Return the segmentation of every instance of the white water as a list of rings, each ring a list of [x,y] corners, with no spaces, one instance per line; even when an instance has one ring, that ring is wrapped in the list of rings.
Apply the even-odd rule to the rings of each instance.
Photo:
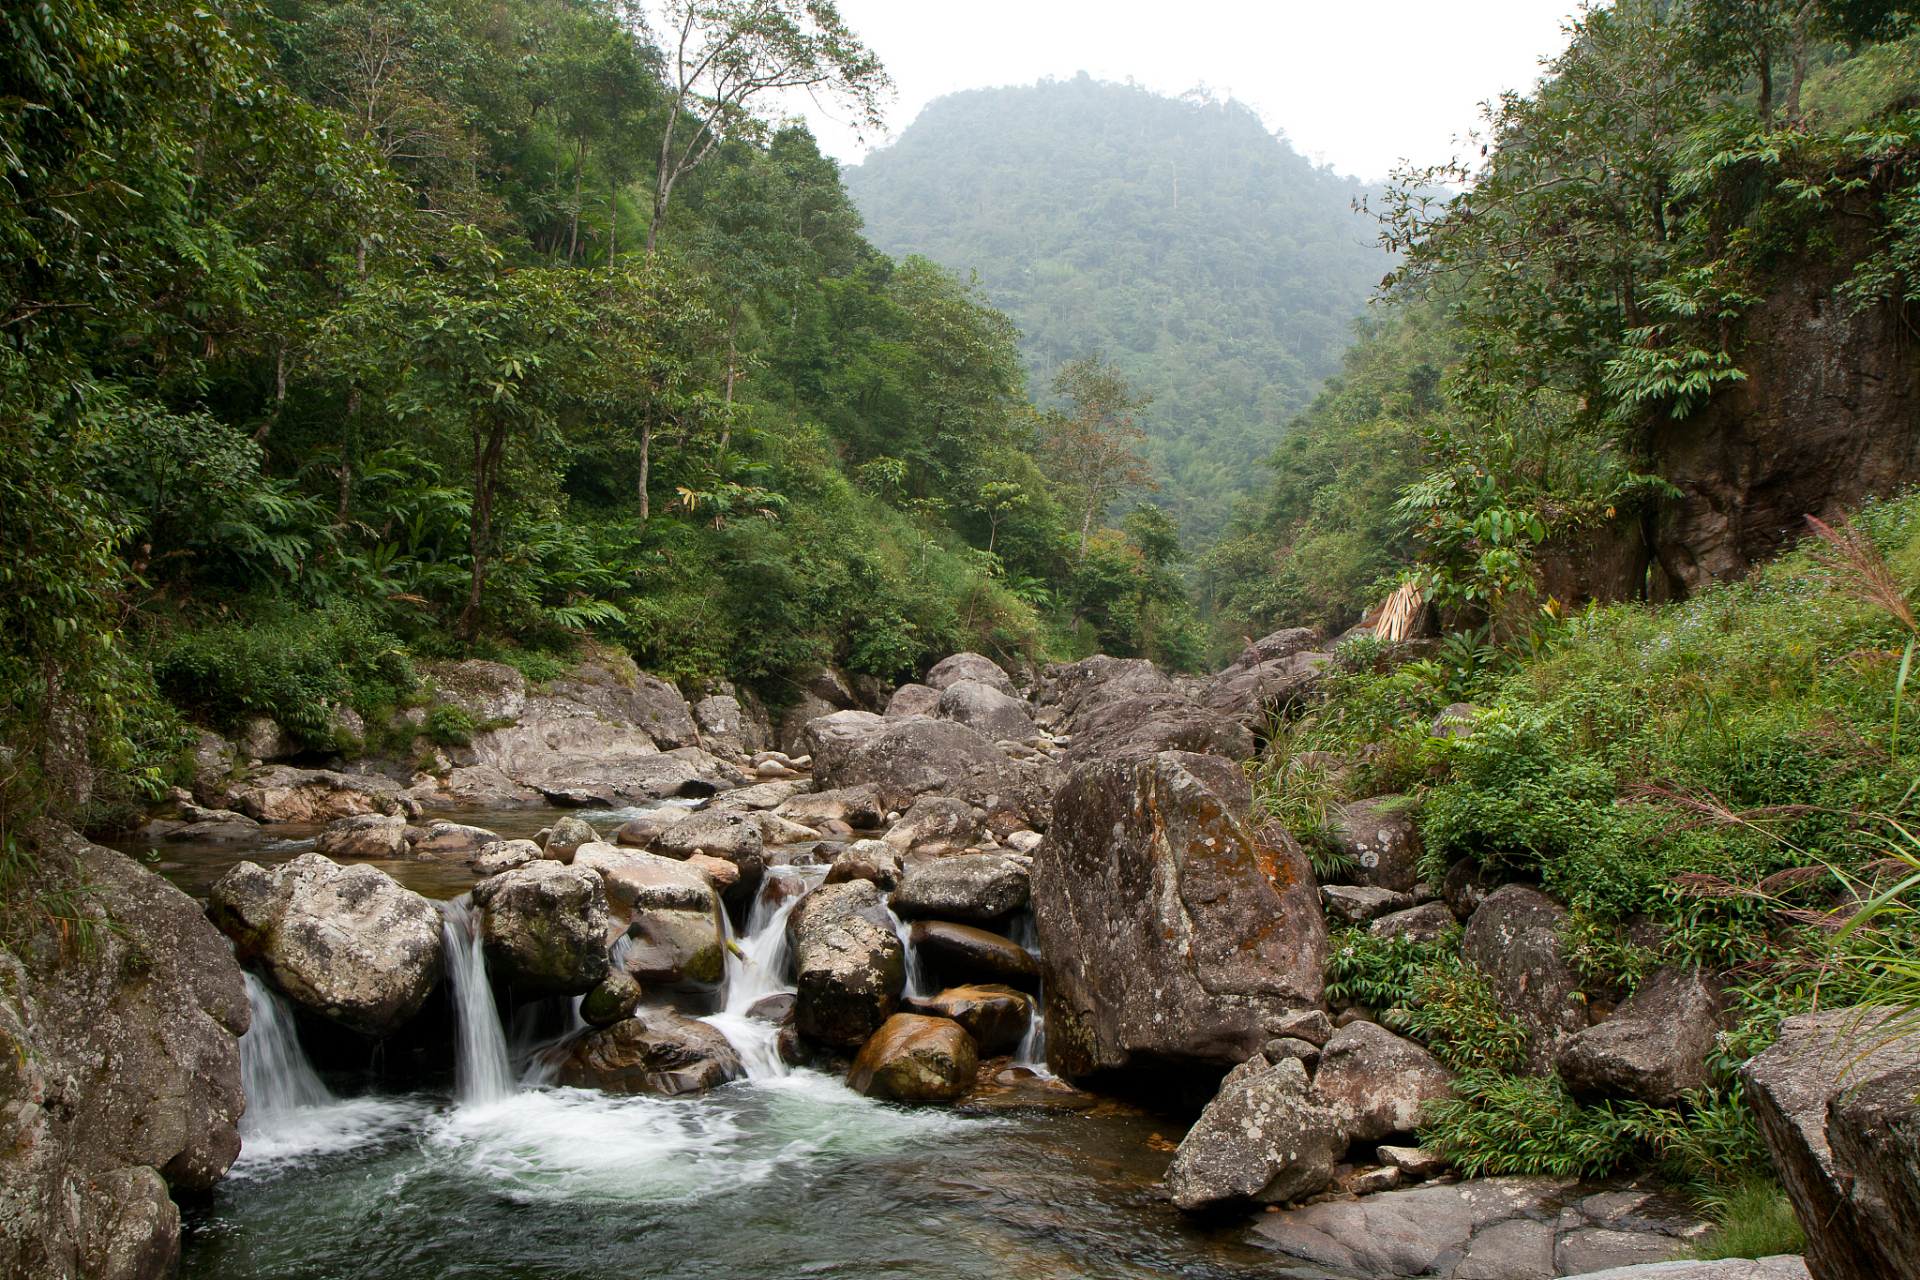
[[[516,1087],[504,1034],[487,979],[476,917],[471,910],[470,894],[441,904],[445,962],[454,997],[457,1026],[455,1059],[457,1100],[463,1105],[485,1105],[510,1097]]]
[[[906,976],[905,997],[911,999],[925,999],[937,994],[927,981],[916,949],[911,940],[911,925],[902,920],[889,906],[888,914],[903,947]]]
[[[735,939],[730,924],[722,916],[728,943],[726,962],[726,996],[722,1011],[702,1019],[719,1029],[740,1055],[750,1081],[787,1077],[792,1070],[777,1053],[778,1027],[747,1015],[749,1009],[762,998],[795,990],[786,978],[790,960],[786,929],[788,919],[804,892],[788,893],[771,906],[764,892],[756,896],[744,938]]]

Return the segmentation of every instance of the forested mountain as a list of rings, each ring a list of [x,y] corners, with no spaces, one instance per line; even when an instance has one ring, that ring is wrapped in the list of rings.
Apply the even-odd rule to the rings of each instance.
[[[1367,188],[1303,158],[1240,103],[1197,98],[1171,99],[1134,86],[1095,81],[1084,74],[1070,80],[957,93],[935,101],[894,141],[845,174],[874,245],[892,254],[916,253],[960,271],[977,271],[988,296],[1022,329],[1021,347],[1039,388],[1069,359],[1103,348],[1154,401],[1144,418],[1161,490],[1156,500],[1179,518],[1189,540],[1210,539],[1257,475],[1256,466],[1339,363],[1349,328],[1390,261],[1375,244],[1376,223],[1352,208]]]

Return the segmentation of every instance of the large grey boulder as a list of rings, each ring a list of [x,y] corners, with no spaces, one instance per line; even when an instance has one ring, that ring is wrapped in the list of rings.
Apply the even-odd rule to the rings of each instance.
[[[725,977],[725,927],[720,914],[720,896],[707,875],[687,862],[592,842],[575,851],[573,866],[589,868],[601,876],[611,916],[625,930],[610,952],[610,961],[650,992],[670,991],[707,997],[718,991]]]
[[[329,858],[361,858],[391,860],[404,857],[408,850],[406,835],[407,822],[404,816],[370,813],[337,819],[329,824],[316,838],[315,852]]]
[[[1120,659],[1105,655],[1096,655],[1078,662],[1050,664],[1043,669],[1038,700],[1043,707],[1057,707],[1058,728],[1077,733],[1079,717],[1100,706],[1137,696],[1179,693],[1172,681],[1147,659]]]
[[[1043,830],[1048,823],[1057,770],[1050,762],[1015,760],[974,729],[951,721],[904,720],[887,722],[888,728],[844,753],[828,750],[814,760],[815,783],[827,789],[871,785],[888,810],[905,812],[919,796],[929,793],[961,800],[987,811],[987,824],[997,830],[1031,826]]]
[[[1706,1087],[1712,1079],[1707,1060],[1724,1021],[1717,984],[1699,970],[1683,971],[1664,969],[1650,976],[1627,1002],[1606,1021],[1578,1032],[1562,1042],[1555,1056],[1555,1066],[1569,1092],[1580,1098],[1633,1097],[1659,1107],[1675,1107],[1688,1091]]]
[[[1882,1009],[1845,1009],[1790,1017],[1782,1021],[1777,1042],[1744,1065],[1738,1074],[1779,1176],[1807,1235],[1807,1263],[1815,1280],[1869,1280],[1870,1276],[1912,1280],[1920,1263],[1920,1218],[1910,1217],[1920,1183],[1911,1136],[1916,1118],[1912,1100],[1920,1093],[1920,1037]]]
[[[1343,1132],[1355,1142],[1375,1142],[1390,1135],[1413,1132],[1418,1126],[1422,1109],[1430,1102],[1454,1098],[1453,1073],[1433,1058],[1425,1049],[1371,1022],[1360,1021],[1336,1030],[1322,1049],[1313,1083],[1314,1098],[1338,1117]]]
[[[1505,885],[1483,900],[1468,923],[1461,944],[1462,955],[1485,975],[1502,1008],[1528,1030],[1527,1063],[1532,1072],[1545,1073],[1562,1041],[1589,1026],[1586,1004],[1574,998],[1581,983],[1563,958],[1560,937],[1568,913],[1538,891],[1521,885]]]
[[[640,1007],[633,1016],[575,1040],[559,1070],[558,1082],[566,1087],[597,1088],[607,1093],[673,1095],[705,1091],[746,1074],[738,1054],[718,1029],[665,1008]]]
[[[1418,863],[1424,850],[1413,804],[1406,796],[1386,795],[1351,802],[1337,810],[1331,825],[1335,847],[1351,862],[1354,883],[1409,894],[1420,879]]]
[[[365,864],[343,867],[318,854],[309,853],[271,869],[246,861],[235,865],[210,891],[208,913],[214,924],[232,940],[236,957],[259,966],[268,982],[298,1006],[358,1034],[382,1039],[414,1018],[440,979],[443,969],[440,913],[431,901],[399,885],[383,871]]]
[[[997,919],[1026,905],[1030,897],[1030,878],[1025,866],[1000,854],[962,854],[914,864],[907,868],[891,903],[896,913],[906,918],[935,917],[943,919],[983,921]]]
[[[239,1153],[238,1119],[244,1106],[238,1042],[250,1019],[241,972],[224,940],[190,897],[118,853],[70,837],[41,848],[12,887],[26,902],[71,892],[70,918],[84,923],[90,952],[75,955],[76,929],[23,912],[0,955],[0,1116],[4,1116],[4,1155],[0,1155],[0,1274],[50,1280],[156,1280],[173,1274],[179,1259],[179,1214],[169,1194],[198,1194],[213,1188]]]
[[[489,973],[520,999],[587,994],[609,973],[608,940],[615,927],[601,875],[591,867],[567,865],[545,859],[483,880],[473,889],[473,904],[482,912],[481,936]]]
[[[926,685],[909,683],[901,686],[894,692],[886,706],[884,714],[887,719],[901,719],[911,717],[933,717],[939,714],[942,691]]]
[[[1441,1275],[1509,1278],[1554,1276],[1552,1222],[1561,1201],[1575,1185],[1574,1178],[1491,1178],[1457,1185],[1435,1185],[1261,1215],[1253,1228],[1267,1244],[1298,1259],[1367,1276]],[[1474,1243],[1481,1238],[1482,1264],[1495,1250],[1502,1252],[1504,1269],[1461,1267]],[[1531,1255],[1514,1266],[1517,1245]]]
[[[793,795],[775,807],[774,813],[783,819],[816,828],[827,822],[840,821],[856,829],[873,829],[883,825],[886,810],[881,806],[877,791],[870,785]]]
[[[1313,698],[1333,656],[1322,652],[1301,652],[1246,668],[1230,668],[1215,678],[1200,701],[1207,709],[1235,720],[1251,730],[1262,731],[1270,719],[1307,703]]]
[[[938,711],[941,715],[978,730],[991,741],[1009,740],[1021,742],[1033,736],[1036,731],[1027,703],[990,685],[971,679],[954,680],[942,693]]]
[[[274,766],[252,776],[230,788],[227,800],[232,808],[264,823],[322,823],[360,814],[388,812],[397,803],[402,787],[391,779],[375,774],[362,775]]]
[[[986,685],[1009,697],[1017,697],[1017,691],[1005,671],[997,664],[980,654],[965,652],[946,657],[930,669],[924,682],[926,686],[944,692],[959,681],[971,681]]]
[[[791,757],[807,754],[813,749],[807,738],[806,727],[814,719],[829,715],[838,710],[833,705],[815,696],[803,692],[798,700],[782,713],[777,738],[779,749]]]
[[[832,1044],[851,1046],[861,1044],[896,1011],[906,980],[904,949],[874,885],[863,879],[815,888],[788,917],[787,932],[796,972],[796,1024],[801,1032]]]
[[[827,757],[841,758],[888,727],[889,722],[882,716],[864,710],[850,709],[831,712],[807,721],[805,752],[812,755],[816,763]]]
[[[1263,663],[1289,658],[1296,654],[1316,650],[1320,645],[1321,633],[1315,628],[1297,627],[1278,630],[1243,648],[1228,670],[1245,670]]]
[[[1405,935],[1419,942],[1431,942],[1436,941],[1458,930],[1459,924],[1450,909],[1442,902],[1427,902],[1420,906],[1393,912],[1373,920],[1369,927],[1369,933],[1376,938],[1388,938]]]
[[[1178,692],[1165,692],[1132,696],[1091,706],[1078,717],[1065,759],[1066,764],[1146,756],[1169,750],[1216,755],[1235,761],[1251,758],[1255,744],[1251,733],[1239,723],[1204,708]]]
[[[651,850],[671,858],[682,859],[701,854],[730,863],[740,872],[737,881],[725,892],[729,907],[749,903],[765,874],[765,841],[759,813],[739,810],[707,809],[666,827],[653,839]]]
[[[1258,1053],[1234,1068],[1178,1147],[1164,1179],[1174,1205],[1187,1212],[1230,1210],[1258,1204],[1273,1204],[1310,1195],[1325,1187],[1347,1142],[1337,1116],[1314,1101],[1302,1064],[1290,1058],[1271,1065]]]
[[[929,858],[958,854],[979,841],[983,827],[984,813],[964,800],[923,794],[882,837],[883,841],[904,855]]]
[[[1321,902],[1329,917],[1351,924],[1364,924],[1389,915],[1411,909],[1414,904],[1413,895],[1383,889],[1352,885],[1325,885],[1320,890]]]
[[[598,842],[600,837],[593,827],[582,819],[571,815],[565,815],[555,821],[542,845],[543,856],[565,863],[570,863],[575,853],[581,846]]]
[[[1049,1056],[1056,1070],[1079,1079],[1179,1070],[1217,1071],[1247,1059],[1271,1037],[1269,1025],[1320,1003],[1327,937],[1310,868],[1298,846],[1277,827],[1252,828],[1206,779],[1217,770],[1224,788],[1239,771],[1218,758],[1171,752],[1141,760],[1082,764],[1056,796],[1055,826],[1033,857],[1032,888],[1042,952]]]

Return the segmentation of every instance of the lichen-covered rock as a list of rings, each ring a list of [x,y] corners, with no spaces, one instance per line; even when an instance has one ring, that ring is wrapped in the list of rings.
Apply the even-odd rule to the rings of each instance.
[[[1031,997],[1009,986],[998,984],[977,984],[947,988],[930,997],[903,1000],[904,1012],[951,1020],[963,1027],[974,1040],[980,1054],[990,1057],[1011,1052],[1018,1047],[1030,1027],[1034,1003]]]
[[[488,877],[539,860],[542,855],[540,847],[530,840],[502,840],[482,846],[469,861],[477,876]]]
[[[1430,1102],[1454,1098],[1453,1073],[1436,1061],[1425,1049],[1373,1023],[1361,1021],[1336,1030],[1322,1050],[1313,1083],[1314,1098],[1339,1118],[1342,1130],[1352,1142],[1372,1142],[1394,1134],[1413,1132],[1418,1126],[1422,1108]]]
[[[909,937],[919,962],[935,982],[958,985],[976,982],[998,982],[1031,988],[1040,978],[1040,965],[1028,951],[1010,940],[980,928],[949,921],[919,920],[913,924]]]
[[[1321,903],[1329,916],[1351,924],[1363,924],[1387,915],[1410,909],[1415,905],[1411,894],[1364,886],[1348,885],[1325,885],[1320,890]]]
[[[1093,706],[1079,715],[1064,762],[1070,767],[1086,761],[1105,761],[1154,755],[1169,750],[1215,755],[1238,762],[1254,755],[1254,736],[1238,722],[1207,710],[1180,693],[1168,692],[1134,696]]]
[[[1414,808],[1406,796],[1388,795],[1355,801],[1338,809],[1331,826],[1336,847],[1349,858],[1357,884],[1409,894],[1419,880],[1418,864],[1424,850]]]
[[[903,854],[923,858],[939,858],[958,853],[979,841],[983,828],[983,813],[963,800],[930,795],[920,796],[883,837],[883,841]]]
[[[482,913],[481,936],[489,973],[521,999],[586,994],[608,975],[608,938],[615,927],[601,877],[595,870],[544,859],[480,881],[473,891],[473,902]]]
[[[939,714],[975,729],[992,741],[1007,740],[1018,742],[1033,736],[1036,731],[1027,703],[993,686],[973,679],[959,679],[948,685],[941,694]]]
[[[482,848],[500,840],[500,836],[491,830],[469,825],[442,821],[429,824],[424,837],[413,844],[412,851],[416,857],[437,858],[442,857],[463,858],[476,854]]]
[[[703,1091],[745,1076],[742,1061],[725,1036],[711,1025],[663,1008],[641,1007],[631,1017],[576,1040],[559,1070],[558,1083],[569,1087],[596,1088],[608,1093],[674,1095]]]
[[[1460,925],[1444,902],[1430,902],[1420,906],[1389,913],[1374,920],[1369,926],[1369,933],[1376,938],[1389,938],[1406,935],[1422,943],[1435,941],[1458,929]]]
[[[344,868],[319,854],[309,853],[271,869],[246,861],[235,866],[211,889],[207,914],[232,941],[237,958],[257,964],[269,982],[296,1005],[358,1034],[381,1039],[392,1034],[413,1018],[440,980],[443,969],[440,912],[429,900],[400,886],[382,870],[363,864]]]
[[[41,853],[14,889],[32,897],[79,888],[70,911],[91,928],[93,952],[76,960],[70,931],[26,921],[0,959],[0,1274],[46,1280],[157,1280],[171,1274],[179,1258],[179,1215],[168,1193],[203,1193],[219,1181],[240,1151],[237,1121],[243,1107],[238,1041],[250,1018],[241,973],[226,943],[188,896],[120,854],[71,838]]]
[[[692,817],[692,810],[679,805],[667,805],[643,813],[616,829],[611,838],[612,843],[649,849],[661,834],[669,827]]]
[[[904,949],[874,885],[862,879],[815,889],[789,915],[787,929],[796,972],[796,1021],[801,1032],[832,1044],[851,1046],[862,1043],[894,1013],[905,986]]]
[[[1009,697],[1017,697],[1017,691],[1005,671],[990,659],[976,653],[964,652],[951,655],[936,663],[929,671],[923,684],[943,693],[960,681],[973,681],[987,686]]]
[[[1137,696],[1178,693],[1172,681],[1147,659],[1122,659],[1104,655],[1095,655],[1077,662],[1048,664],[1042,672],[1038,701],[1042,707],[1058,707],[1060,729],[1077,733],[1079,718],[1099,706]]]
[[[855,829],[870,830],[882,826],[886,810],[880,803],[876,790],[869,785],[792,795],[773,809],[776,815],[790,821],[817,828],[830,821],[840,821]]]
[[[979,1054],[973,1038],[957,1023],[944,1018],[898,1013],[889,1018],[859,1050],[846,1081],[852,1090],[868,1096],[906,1102],[951,1101],[961,1096],[973,1085]]]
[[[985,921],[998,919],[1028,904],[1031,893],[1028,869],[1012,859],[998,854],[961,854],[913,864],[905,870],[891,904],[897,914],[907,918],[934,918],[963,921]]]
[[[1707,1060],[1724,1021],[1717,985],[1702,972],[1665,969],[1651,975],[1611,1018],[1568,1037],[1555,1053],[1555,1066],[1569,1092],[1580,1098],[1633,1097],[1659,1107],[1676,1106],[1688,1091],[1706,1087],[1712,1079]]]
[[[1306,1074],[1299,1061],[1288,1059],[1272,1065],[1257,1053],[1230,1071],[1216,1096],[1179,1145],[1164,1178],[1174,1205],[1187,1212],[1220,1211],[1281,1202],[1310,1195],[1328,1184],[1336,1160],[1347,1144],[1336,1116],[1312,1099]]]
[[[1462,940],[1461,954],[1484,974],[1504,1010],[1528,1028],[1527,1062],[1536,1074],[1547,1071],[1562,1040],[1588,1027],[1586,1004],[1573,998],[1581,984],[1562,956],[1560,934],[1568,914],[1539,891],[1519,885],[1505,885],[1484,899],[1469,921]]]
[[[1320,1005],[1327,937],[1306,857],[1282,830],[1250,827],[1205,779],[1217,771],[1225,788],[1239,771],[1221,758],[1169,752],[1143,760],[1081,764],[1056,797],[1056,824],[1034,857],[1032,887],[1042,953],[1049,1057],[1057,1071],[1080,1079],[1185,1070],[1198,1078],[1249,1058],[1271,1035],[1269,1025],[1293,1012]]]
[[[316,838],[315,851],[328,858],[361,858],[391,860],[403,857],[408,849],[405,834],[407,824],[404,816],[369,813],[338,819],[328,824]]]
[[[402,787],[391,779],[375,774],[344,774],[331,771],[274,766],[230,788],[227,804],[257,821],[269,823],[325,823],[341,817],[386,812],[396,802]]]
[[[1302,652],[1247,668],[1230,668],[1215,678],[1200,701],[1207,709],[1235,720],[1251,730],[1264,730],[1269,719],[1301,705],[1313,698],[1333,655],[1319,652]]]
[[[861,879],[869,881],[882,891],[892,891],[898,884],[903,873],[902,862],[898,850],[882,841],[860,840],[843,847],[835,856],[823,883],[832,884]]]
[[[542,848],[542,856],[564,863],[570,863],[576,850],[583,845],[600,842],[600,837],[593,827],[582,819],[567,814],[555,821]]]

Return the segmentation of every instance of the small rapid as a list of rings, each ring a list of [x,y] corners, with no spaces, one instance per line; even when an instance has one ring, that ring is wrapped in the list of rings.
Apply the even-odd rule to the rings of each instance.
[[[787,976],[791,963],[786,927],[788,919],[808,888],[798,874],[784,877],[795,883],[780,886],[783,892],[770,893],[763,887],[752,906],[744,936],[737,938],[723,915],[727,946],[725,1000],[721,1011],[702,1019],[720,1031],[739,1054],[750,1080],[766,1080],[790,1076],[792,1068],[780,1058],[777,1048],[778,1026],[748,1015],[754,1005],[767,997],[795,991]]]
[[[441,904],[445,964],[454,1002],[457,1025],[455,1060],[456,1098],[464,1105],[484,1105],[505,1099],[516,1090],[506,1039],[487,978],[477,916],[472,911],[470,894]]]

